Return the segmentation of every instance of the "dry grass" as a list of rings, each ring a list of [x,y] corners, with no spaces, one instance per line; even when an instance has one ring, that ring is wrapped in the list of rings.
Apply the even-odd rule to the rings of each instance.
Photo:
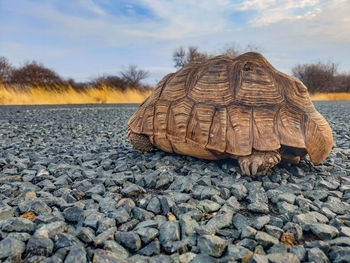
[[[350,93],[315,93],[310,95],[311,100],[317,101],[318,100],[350,100]]]
[[[51,104],[89,104],[112,103],[141,103],[150,95],[151,91],[142,91],[134,89],[128,89],[124,91],[117,90],[104,86],[101,88],[93,88],[79,92],[71,88],[61,91],[48,90],[40,87],[36,87],[32,88],[27,91],[23,91],[17,90],[12,87],[5,87],[0,84],[0,105],[28,105]],[[350,93],[316,93],[309,96],[313,100],[350,100]]]
[[[5,88],[4,86],[0,85],[0,105],[28,105],[51,104],[89,104],[112,103],[140,103],[143,101],[150,95],[151,91],[144,91],[144,92],[134,89],[127,89],[125,92],[109,88],[105,86],[101,88],[92,88],[85,91],[79,92],[71,88],[69,88],[63,91],[59,91],[47,90],[43,88],[37,87],[32,88],[27,91],[22,91],[16,90],[10,87]]]

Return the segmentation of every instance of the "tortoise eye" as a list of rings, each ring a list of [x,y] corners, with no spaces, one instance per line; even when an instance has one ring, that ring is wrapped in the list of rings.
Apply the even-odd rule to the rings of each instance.
[[[250,62],[248,62],[244,65],[243,70],[245,71],[249,71],[253,70],[253,64]]]

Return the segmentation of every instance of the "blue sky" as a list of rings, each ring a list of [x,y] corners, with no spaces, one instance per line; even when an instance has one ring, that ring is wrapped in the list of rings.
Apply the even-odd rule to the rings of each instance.
[[[218,55],[225,45],[235,44],[244,47],[251,44],[259,47],[259,51],[278,69],[289,74],[292,67],[298,63],[326,62],[330,61],[338,63],[341,71],[350,72],[350,0],[199,0],[30,0],[0,0],[0,56],[5,56],[17,67],[26,61],[37,60],[66,78],[71,77],[82,82],[103,74],[116,74],[132,63],[151,72],[151,77],[146,81],[150,84],[154,84],[166,74],[175,71],[172,60],[172,53],[179,46],[198,46],[200,50]]]

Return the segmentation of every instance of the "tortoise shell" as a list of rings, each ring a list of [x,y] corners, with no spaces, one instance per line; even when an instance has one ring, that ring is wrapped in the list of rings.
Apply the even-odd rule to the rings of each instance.
[[[326,120],[316,110],[310,99],[306,88],[302,82],[278,71],[261,55],[252,51],[235,58],[227,56],[217,56],[203,63],[194,63],[186,66],[175,73],[168,74],[157,85],[154,91],[140,106],[130,119],[128,123],[129,129],[136,134],[147,135],[153,145],[162,150],[207,159],[217,159],[250,155],[254,149],[258,151],[274,151],[284,146],[302,150],[308,153],[313,163],[317,164],[323,161],[330,153],[333,143],[332,131]]]

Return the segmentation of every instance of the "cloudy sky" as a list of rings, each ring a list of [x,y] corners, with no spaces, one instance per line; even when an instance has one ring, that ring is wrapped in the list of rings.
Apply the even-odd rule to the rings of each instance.
[[[146,82],[153,84],[166,74],[175,71],[171,57],[174,49],[180,46],[198,46],[200,50],[219,54],[225,45],[239,45],[243,47],[250,44],[258,46],[261,53],[279,70],[288,73],[293,66],[299,63],[326,62],[330,61],[338,63],[340,70],[350,72],[350,0],[193,0],[39,0],[0,0],[0,56],[5,56],[17,67],[26,61],[37,60],[66,78],[72,77],[80,81],[85,81],[102,74],[116,74],[131,63],[151,72],[151,76]]]

